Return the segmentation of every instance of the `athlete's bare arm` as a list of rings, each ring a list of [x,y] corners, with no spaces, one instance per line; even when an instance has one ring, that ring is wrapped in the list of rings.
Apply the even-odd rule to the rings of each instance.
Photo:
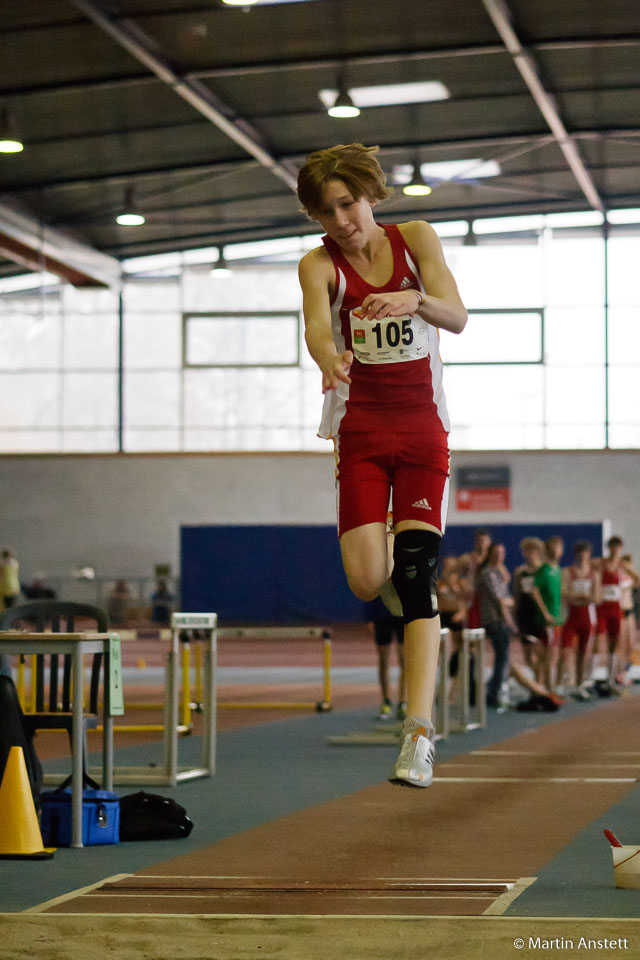
[[[421,277],[426,293],[424,301],[416,310],[414,305],[409,309],[412,314],[416,313],[430,324],[453,333],[461,333],[467,323],[467,313],[458,291],[456,283],[446,263],[440,241],[434,229],[424,221],[412,221],[399,226],[404,239],[418,262]],[[397,293],[383,293],[371,294],[362,302],[370,318],[383,318],[389,316],[399,316],[407,312],[407,297],[411,291],[401,291]]]
[[[333,282],[333,267],[330,259],[322,248],[317,248],[304,256],[299,265],[299,279],[303,294],[303,308],[305,323],[305,338],[310,354],[322,372],[322,389],[323,393],[337,388],[339,382],[351,383],[348,373],[353,361],[353,355],[351,351],[338,352],[333,336],[330,306],[330,289]]]
[[[545,604],[541,594],[537,586],[532,587],[531,595],[543,616],[547,625],[555,625],[555,619],[551,614]]]

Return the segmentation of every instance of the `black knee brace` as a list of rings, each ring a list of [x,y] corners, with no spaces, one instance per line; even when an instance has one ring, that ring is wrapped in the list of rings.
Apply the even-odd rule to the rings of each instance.
[[[405,624],[417,619],[432,619],[438,615],[438,608],[436,590],[436,573],[441,536],[432,531],[421,529],[410,529],[402,531],[395,536],[394,549],[394,565],[392,580],[403,608],[403,617]]]

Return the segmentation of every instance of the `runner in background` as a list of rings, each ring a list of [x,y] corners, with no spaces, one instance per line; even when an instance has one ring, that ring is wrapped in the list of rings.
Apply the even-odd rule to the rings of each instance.
[[[618,536],[612,536],[607,543],[608,554],[597,562],[598,578],[598,589],[596,652],[605,656],[608,681],[596,683],[596,690],[601,695],[617,694],[621,692],[617,684],[622,615],[621,600],[622,593],[621,586],[623,540]]]
[[[634,660],[634,652],[636,644],[636,626],[635,607],[633,593],[635,588],[640,587],[640,575],[633,565],[633,559],[630,554],[626,554],[622,556],[620,579],[621,595],[620,601],[622,614],[620,647],[621,663],[621,681],[626,685],[630,682],[627,673]]]
[[[573,563],[563,570],[562,593],[563,599],[567,606],[567,617],[562,627],[558,669],[558,683],[562,686],[567,672],[571,672],[574,686],[571,692],[576,698],[586,700],[591,698],[591,672],[586,669],[591,660],[590,655],[595,623],[594,606],[597,599],[597,580],[592,559],[592,544],[585,540],[580,540],[573,545]]]

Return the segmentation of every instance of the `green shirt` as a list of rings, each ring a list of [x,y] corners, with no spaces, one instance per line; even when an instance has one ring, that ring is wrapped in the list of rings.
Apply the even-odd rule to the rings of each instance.
[[[537,569],[534,578],[534,583],[537,588],[546,607],[557,625],[561,622],[562,571],[560,567],[547,562]],[[543,615],[540,610],[538,616],[540,621],[544,621]]]

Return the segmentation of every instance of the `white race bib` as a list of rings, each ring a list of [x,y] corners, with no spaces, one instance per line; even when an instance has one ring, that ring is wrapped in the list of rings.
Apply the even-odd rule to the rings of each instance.
[[[612,602],[619,601],[621,596],[621,590],[619,584],[602,584],[602,601]]]
[[[394,363],[425,358],[429,356],[428,325],[418,316],[387,317],[383,319],[368,320],[359,308],[350,311],[350,320],[353,354],[360,362],[369,364],[382,363]]]
[[[534,574],[522,574],[520,581],[520,591],[523,593],[530,594],[533,592],[534,584]]]
[[[576,578],[570,582],[569,594],[573,597],[583,597],[589,595],[591,591],[592,583],[591,579],[582,579]]]

